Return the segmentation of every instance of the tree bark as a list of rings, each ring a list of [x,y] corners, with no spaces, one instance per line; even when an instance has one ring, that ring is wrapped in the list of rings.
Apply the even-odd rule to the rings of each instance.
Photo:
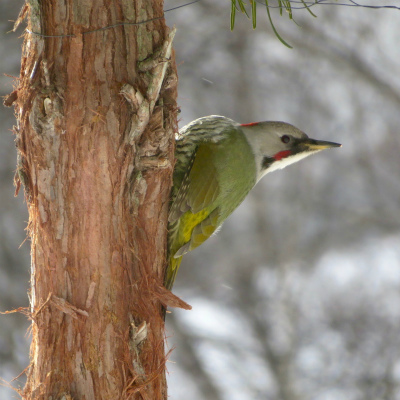
[[[31,240],[31,288],[30,292],[32,327],[31,362],[23,395],[24,399],[166,399],[164,333],[161,302],[168,303],[163,284],[166,253],[167,214],[173,162],[173,134],[176,129],[176,71],[171,45],[173,34],[166,26],[163,18],[138,25],[109,26],[124,22],[140,22],[163,16],[162,0],[29,0],[21,17],[27,15],[29,32],[25,35],[19,84],[10,101],[15,101],[18,125],[15,130],[19,158],[16,183],[24,185],[29,213],[28,229]]]

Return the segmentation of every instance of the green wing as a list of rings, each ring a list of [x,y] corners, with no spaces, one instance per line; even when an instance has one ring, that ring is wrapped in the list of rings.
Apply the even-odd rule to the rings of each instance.
[[[198,146],[191,161],[188,169],[183,179],[179,189],[170,208],[169,217],[169,222],[175,222],[186,212],[190,210],[194,215],[206,207],[211,206],[218,196],[219,192],[217,173],[214,162],[215,144],[203,144]]]
[[[191,162],[192,167],[188,169],[183,179],[180,187],[170,209],[169,220],[171,227],[172,239],[170,245],[170,253],[174,258],[182,255],[203,243],[207,238],[211,236],[219,224],[219,205],[217,201],[219,193],[219,187],[217,171],[215,167],[215,153],[217,150],[217,145],[212,143],[206,143],[198,146],[194,157]]]

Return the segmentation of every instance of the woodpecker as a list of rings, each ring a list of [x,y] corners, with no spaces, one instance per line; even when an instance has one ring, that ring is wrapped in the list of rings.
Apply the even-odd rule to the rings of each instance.
[[[303,132],[292,125],[284,122],[268,121],[245,124],[241,124],[222,116],[212,115],[197,119],[182,128],[176,136],[175,164],[168,222],[168,264],[165,277],[165,287],[171,290],[177,274],[183,255],[197,247],[209,238],[241,203],[249,192],[262,177],[268,173],[285,167],[321,150],[342,146],[337,143],[312,139]]]

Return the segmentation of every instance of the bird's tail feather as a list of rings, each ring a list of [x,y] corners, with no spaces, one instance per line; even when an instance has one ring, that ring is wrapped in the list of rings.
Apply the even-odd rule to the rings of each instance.
[[[169,290],[171,290],[173,285],[180,265],[182,260],[182,256],[177,258],[171,257],[169,260],[169,264],[166,272],[165,279],[165,287]]]

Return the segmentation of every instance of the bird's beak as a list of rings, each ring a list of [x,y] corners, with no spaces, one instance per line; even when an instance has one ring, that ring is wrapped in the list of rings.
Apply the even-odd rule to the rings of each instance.
[[[343,146],[342,145],[338,143],[326,141],[311,139],[308,138],[302,142],[302,146],[306,147],[307,151],[318,151],[330,148],[339,147]]]

